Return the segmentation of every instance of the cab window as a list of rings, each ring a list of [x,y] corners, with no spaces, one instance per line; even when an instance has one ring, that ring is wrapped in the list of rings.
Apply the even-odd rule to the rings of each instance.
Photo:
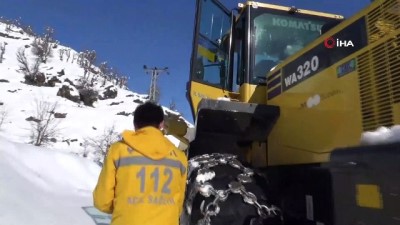
[[[310,16],[302,14],[290,14],[286,12],[270,12],[267,10],[264,12],[258,11],[253,18],[252,34],[253,42],[253,70],[252,83],[256,83],[261,77],[265,77],[268,72],[285,59],[294,54],[303,48],[308,44],[320,36],[323,25],[332,20],[328,18],[315,16]]]
[[[223,48],[223,40],[230,29],[230,16],[227,14],[216,5],[214,1],[206,0],[202,0],[202,9],[200,19],[199,35],[197,41],[197,54],[193,62],[194,63],[193,78],[195,80],[220,87],[226,86],[227,77],[226,73],[227,61],[226,63],[227,56],[226,49]]]

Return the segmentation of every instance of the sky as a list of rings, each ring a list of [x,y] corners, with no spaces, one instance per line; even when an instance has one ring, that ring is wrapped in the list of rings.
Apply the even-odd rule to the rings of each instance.
[[[189,105],[185,97],[186,83],[189,78],[195,8],[195,0],[177,0],[173,1],[155,0],[136,1],[116,0],[94,0],[90,1],[74,0],[63,1],[45,0],[0,0],[0,15],[10,19],[21,18],[23,23],[32,26],[35,32],[41,34],[47,25],[55,29],[55,37],[61,44],[72,48],[78,51],[95,50],[97,54],[97,64],[106,61],[121,73],[129,77],[128,87],[132,90],[139,93],[147,93],[150,85],[150,76],[144,72],[143,65],[150,67],[169,67],[169,74],[161,74],[158,82],[161,92],[160,104],[168,106],[171,101],[176,102],[177,108],[186,118],[193,122]],[[367,5],[371,0],[318,0],[270,0],[268,3],[290,6],[339,14],[349,17]],[[222,0],[220,1],[230,9],[237,6],[240,1],[236,0]]]

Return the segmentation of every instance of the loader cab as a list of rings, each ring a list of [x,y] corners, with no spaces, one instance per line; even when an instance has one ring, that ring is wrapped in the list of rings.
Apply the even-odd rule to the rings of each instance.
[[[187,86],[187,97],[191,105],[193,116],[195,120],[199,102],[205,98],[215,99],[222,98],[236,101],[266,104],[266,76],[276,65],[303,48],[321,35],[322,26],[340,22],[343,18],[342,16],[269,4],[259,3],[250,1],[239,5],[238,9],[229,11],[218,0],[197,0],[196,17],[191,62],[190,79]]]
[[[339,16],[334,15],[328,16],[321,13],[302,13],[302,11],[293,7],[285,7],[287,10],[281,10],[278,6],[260,7],[254,2],[249,8],[250,32],[250,69],[250,75],[248,81],[251,84],[256,85],[260,83],[260,79],[265,79],[267,74],[277,65],[292,55],[301,50],[314,40],[320,36],[323,27],[329,24],[337,24]]]

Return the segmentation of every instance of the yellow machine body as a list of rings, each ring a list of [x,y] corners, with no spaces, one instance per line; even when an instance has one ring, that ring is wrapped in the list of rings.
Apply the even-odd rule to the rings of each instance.
[[[228,10],[216,0],[197,0],[197,6],[190,78],[187,88],[187,97],[191,105],[196,128],[195,139],[189,145],[189,157],[217,152],[237,155],[239,160],[245,161],[265,175],[268,184],[265,191],[268,199],[283,211],[284,225],[311,224],[338,225],[363,224],[375,225],[384,224],[399,224],[399,199],[400,143],[367,145],[359,145],[363,132],[372,131],[382,126],[389,127],[400,123],[400,0],[376,0],[347,20],[338,15],[250,1],[240,5],[240,10],[237,14]]]
[[[395,0],[386,1],[375,1],[354,16],[342,22],[317,38],[305,47],[287,58],[270,71],[265,71],[266,84],[262,85],[246,83],[240,84],[235,91],[224,89],[219,86],[190,80],[190,89],[188,93],[193,108],[193,112],[197,114],[199,102],[203,99],[218,99],[224,97],[234,101],[279,106],[280,114],[270,133],[266,139],[265,160],[261,165],[281,165],[323,162],[329,161],[330,152],[335,148],[359,145],[362,132],[376,129],[380,126],[389,126],[400,122],[399,106],[400,98],[400,58],[400,43],[399,39],[400,29],[399,2]],[[253,2],[242,4],[242,11],[254,6],[286,11],[291,10],[287,7]],[[338,15],[318,12],[307,10],[298,10],[297,13],[307,14],[333,18],[342,18]],[[345,30],[355,34],[345,36],[361,38],[344,40],[335,37]],[[329,38],[333,38],[336,43],[343,42],[342,46],[336,46],[331,49],[325,46]],[[209,58],[217,60],[213,53],[204,49],[198,52],[204,54]],[[325,67],[313,72],[313,67],[320,66],[324,63]],[[353,50],[352,45],[359,45],[358,50]],[[287,74],[290,69],[296,74]],[[320,57],[317,63],[314,57]],[[254,156],[249,158],[259,158]]]

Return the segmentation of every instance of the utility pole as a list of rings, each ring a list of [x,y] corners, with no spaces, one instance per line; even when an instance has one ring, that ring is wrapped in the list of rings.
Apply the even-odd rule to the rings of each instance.
[[[145,64],[143,67],[146,73],[147,74],[151,75],[151,79],[149,96],[149,100],[153,102],[156,102],[157,83],[157,80],[158,76],[165,72],[168,74],[169,74],[168,69],[168,67],[161,68],[161,69],[156,67],[152,68],[148,68]]]

